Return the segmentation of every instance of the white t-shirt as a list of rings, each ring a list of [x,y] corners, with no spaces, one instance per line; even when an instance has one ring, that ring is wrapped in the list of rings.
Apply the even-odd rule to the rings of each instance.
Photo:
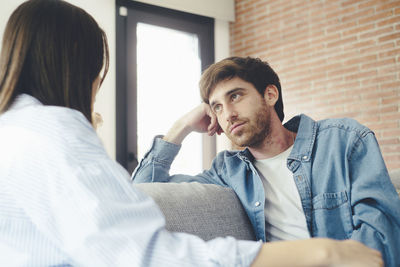
[[[256,160],[255,165],[258,171],[262,181],[266,196],[265,205],[266,237],[268,241],[287,240],[305,239],[310,237],[307,227],[306,221],[298,190],[294,181],[292,172],[287,167],[287,159],[293,147],[292,145],[285,151],[275,157],[261,160]]]

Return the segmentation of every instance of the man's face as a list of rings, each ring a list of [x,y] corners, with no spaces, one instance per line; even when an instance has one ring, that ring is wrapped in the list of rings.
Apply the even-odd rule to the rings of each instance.
[[[210,95],[209,102],[212,110],[217,117],[218,123],[229,139],[238,146],[257,147],[269,135],[271,108],[253,85],[237,77],[227,80],[219,82]]]

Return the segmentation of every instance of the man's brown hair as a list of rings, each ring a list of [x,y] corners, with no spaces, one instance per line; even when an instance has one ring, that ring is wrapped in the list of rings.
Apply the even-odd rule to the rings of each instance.
[[[246,57],[230,57],[209,66],[203,73],[199,84],[202,100],[209,105],[209,96],[219,82],[237,77],[252,84],[263,97],[265,90],[268,85],[275,85],[277,88],[279,93],[279,97],[274,107],[280,120],[283,121],[284,117],[283,104],[280,81],[278,76],[268,63],[263,61],[258,58]]]

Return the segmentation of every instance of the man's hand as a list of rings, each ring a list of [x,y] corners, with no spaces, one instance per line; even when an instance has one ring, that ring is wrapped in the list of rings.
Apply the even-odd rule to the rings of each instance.
[[[366,266],[375,267],[373,266],[379,267],[383,266],[383,262],[381,253],[379,251],[372,249],[357,241],[349,239],[350,240],[338,241],[331,244],[330,250],[328,254],[329,260],[334,263],[333,266],[342,266],[361,267]]]
[[[208,104],[202,103],[188,113],[182,118],[186,123],[190,127],[191,131],[194,131],[202,133],[209,132],[207,133],[211,136],[216,133],[220,134],[221,132],[220,128],[215,115],[211,110],[210,106]]]
[[[163,138],[166,141],[177,144],[181,144],[184,139],[187,135],[193,131],[203,133],[207,133],[211,136],[215,134],[221,134],[222,130],[219,125],[216,117],[210,108],[208,104],[202,103],[185,115],[175,122],[173,126],[169,131]]]

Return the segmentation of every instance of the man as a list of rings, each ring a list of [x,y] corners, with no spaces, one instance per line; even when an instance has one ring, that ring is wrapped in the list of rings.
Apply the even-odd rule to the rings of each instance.
[[[330,119],[316,122],[305,115],[296,116],[284,125],[283,103],[279,78],[269,65],[259,59],[232,57],[212,65],[203,73],[200,83],[201,94],[204,102],[177,121],[164,137],[155,139],[152,147],[141,162],[132,176],[133,182],[185,182],[192,181],[217,184],[233,188],[240,199],[252,223],[257,239],[268,241],[304,239],[311,237],[327,237],[341,240],[346,239],[354,239],[380,251],[387,266],[398,266],[400,259],[398,251],[400,244],[400,200],[389,177],[373,132],[351,119]],[[206,132],[210,135],[224,133],[235,145],[246,148],[241,151],[224,151],[218,154],[214,160],[211,168],[196,176],[180,175],[169,176],[170,165],[178,152],[183,139],[193,131]]]

